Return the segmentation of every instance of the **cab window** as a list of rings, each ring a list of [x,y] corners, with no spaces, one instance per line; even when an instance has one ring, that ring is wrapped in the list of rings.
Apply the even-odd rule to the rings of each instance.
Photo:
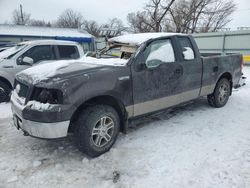
[[[76,46],[70,46],[62,45],[58,45],[57,48],[58,48],[59,56],[60,56],[59,59],[78,59],[80,56],[78,50]]]
[[[157,66],[160,64],[166,63],[170,63],[175,62],[175,56],[172,44],[170,39],[165,39],[163,40],[158,40],[153,42],[147,46],[144,52],[144,56],[145,62],[148,67],[152,67]]]
[[[54,60],[55,58],[54,54],[53,53],[50,45],[40,45],[42,46],[37,46],[33,47],[27,51],[22,55],[22,58],[27,57],[32,58],[34,63],[40,62],[41,61],[50,60]]]
[[[181,47],[183,58],[186,61],[193,60],[195,59],[195,55],[192,44],[191,43],[189,39],[190,38],[184,37],[177,37],[179,38],[179,42]]]

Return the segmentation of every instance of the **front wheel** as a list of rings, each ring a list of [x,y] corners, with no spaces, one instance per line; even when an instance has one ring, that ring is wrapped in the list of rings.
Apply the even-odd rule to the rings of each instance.
[[[231,85],[228,79],[224,78],[222,78],[217,84],[215,89],[213,93],[213,94],[207,96],[208,102],[210,106],[218,108],[225,106],[230,96],[231,90]]]
[[[92,157],[96,157],[108,151],[112,147],[115,142],[119,132],[120,128],[120,122],[119,117],[115,109],[110,106],[104,105],[94,105],[96,106],[87,107],[80,115],[76,123],[76,128],[75,126],[74,134],[75,140],[79,150],[88,155]]]

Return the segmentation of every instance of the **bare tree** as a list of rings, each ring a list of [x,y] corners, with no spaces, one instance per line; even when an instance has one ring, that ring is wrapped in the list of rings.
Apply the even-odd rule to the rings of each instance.
[[[169,12],[171,16],[172,24],[173,31],[185,33],[204,32],[215,31],[222,28],[231,21],[230,17],[235,10],[236,10],[236,6],[232,0],[218,0],[191,0],[187,1],[181,0],[171,8]]]
[[[172,30],[176,32],[188,33],[191,30],[196,27],[198,21],[201,13],[209,0],[191,0],[189,1],[181,0],[177,3],[170,9],[171,21]]]
[[[115,18],[113,18],[109,20],[108,23],[103,26],[103,27],[107,26],[105,27],[112,29],[116,31],[114,35],[115,36],[121,35],[121,32],[125,30],[125,28],[121,19]]]
[[[235,10],[236,10],[236,6],[233,0],[178,0],[174,1],[154,0],[149,0],[149,2],[143,10],[135,13],[128,14],[127,19],[130,26],[135,32],[152,32],[169,31],[187,33],[202,32],[215,31],[224,27],[231,21],[230,17]]]
[[[162,31],[162,22],[166,15],[170,9],[172,5],[175,1],[176,0],[172,0],[167,3],[163,3],[166,1],[160,0],[150,0],[152,1],[148,4],[146,6],[147,13],[150,17],[151,23],[148,23],[149,26],[152,27],[153,31],[158,32]]]
[[[82,24],[81,28],[86,31],[90,34],[96,37],[99,37],[100,33],[100,27],[101,27],[96,21],[92,21],[84,20]]]
[[[46,22],[43,20],[41,20],[31,19],[28,24],[28,25],[33,26],[47,27],[51,27],[51,26],[50,22]]]
[[[59,17],[56,22],[56,26],[66,28],[77,28],[81,26],[79,25],[81,25],[83,21],[83,17],[81,13],[73,10],[71,9],[66,9]]]
[[[121,32],[125,30],[125,28],[122,21],[120,19],[116,18],[112,18],[106,23],[101,25],[99,24],[95,21],[89,20],[91,21],[85,20],[83,22],[81,28],[96,37],[100,37],[101,33],[103,29],[112,30],[116,32],[113,32],[113,36],[116,36],[121,34]]]
[[[142,32],[142,33],[147,32],[151,32],[153,31],[151,25],[152,24],[147,24],[151,22],[149,21],[147,16],[146,15],[146,11],[139,11],[135,13],[129,13],[127,17],[127,20],[130,26],[133,30],[133,32],[137,33]]]
[[[234,4],[233,0],[227,1],[227,2],[220,0],[218,1],[214,1],[208,8],[207,6],[205,10],[204,11],[203,23],[202,21],[201,24],[202,32],[206,32],[211,31],[213,32],[223,28],[224,27],[231,21],[231,16],[236,9],[236,4]]]
[[[175,0],[150,0],[148,4],[144,7],[143,11],[139,11],[136,13],[132,13],[128,14],[127,19],[131,27],[137,32],[153,32],[151,31],[158,32],[164,30],[163,25],[164,22],[169,11]]]
[[[30,14],[23,12],[22,16],[20,11],[16,9],[16,10],[13,11],[12,16],[13,23],[17,25],[26,25],[30,20]]]

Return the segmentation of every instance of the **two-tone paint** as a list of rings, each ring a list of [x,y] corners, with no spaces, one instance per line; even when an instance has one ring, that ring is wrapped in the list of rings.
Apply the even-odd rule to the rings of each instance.
[[[213,93],[216,84],[220,78],[224,76],[228,78],[233,86],[237,85],[241,76],[241,67],[242,55],[234,55],[207,57],[202,58],[196,44],[192,37],[193,36],[173,35],[168,37],[162,37],[150,40],[142,44],[137,53],[131,57],[126,66],[112,66],[88,64],[83,65],[77,62],[60,70],[61,73],[47,79],[42,80],[34,85],[31,78],[27,75],[21,73],[15,78],[20,82],[25,84],[30,88],[25,103],[21,109],[16,104],[16,98],[11,98],[13,112],[21,119],[40,123],[41,125],[53,123],[67,122],[71,123],[74,116],[81,107],[89,102],[94,100],[98,101],[98,98],[112,98],[113,102],[119,105],[120,114],[123,121],[131,120],[134,118],[146,115],[161,110]],[[142,66],[138,59],[146,47],[154,40],[170,39],[174,49],[176,62],[170,63],[165,63],[153,68],[149,68]],[[31,109],[27,104],[31,97],[34,87],[38,87],[60,89],[63,93],[63,104],[59,104],[48,110],[39,111]],[[179,42],[179,37],[186,37],[191,41],[195,55],[194,59],[188,61],[184,60]],[[69,126],[62,126],[64,130],[61,131],[61,135],[54,135],[55,138],[66,136],[67,131]],[[49,135],[49,138],[53,138],[53,135]],[[43,134],[42,138],[47,138]],[[54,129],[58,129],[57,125]]]

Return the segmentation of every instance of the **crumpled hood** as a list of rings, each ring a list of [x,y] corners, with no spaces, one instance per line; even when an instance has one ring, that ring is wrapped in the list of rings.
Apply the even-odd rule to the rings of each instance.
[[[39,65],[32,67],[20,72],[16,76],[19,80],[23,80],[33,85],[34,85],[40,82],[47,82],[52,81],[50,80],[57,81],[67,79],[71,77],[76,77],[74,76],[82,75],[86,73],[95,71],[105,67],[106,66],[96,64],[84,63],[83,61],[75,60],[62,60],[60,61],[52,62]]]
[[[83,58],[76,60],[66,60],[54,61],[47,63],[41,64],[27,69],[19,73],[16,77],[19,79],[34,85],[41,82],[47,82],[54,81],[52,82],[60,81],[71,78],[72,77],[81,76],[90,72],[97,71],[101,71],[102,69],[106,69],[111,68],[117,66],[124,66],[127,64],[128,60],[117,58],[110,58],[104,59],[106,58],[99,59],[91,57],[83,57]]]

